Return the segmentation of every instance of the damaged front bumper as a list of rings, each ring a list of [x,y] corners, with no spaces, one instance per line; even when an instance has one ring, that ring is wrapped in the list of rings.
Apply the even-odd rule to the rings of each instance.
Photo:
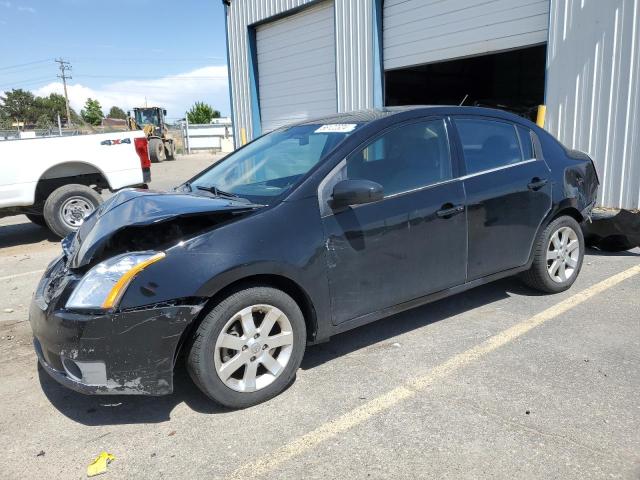
[[[56,380],[67,387],[85,394],[130,394],[163,395],[173,392],[173,370],[176,354],[184,332],[202,309],[203,303],[195,301],[190,304],[169,304],[155,305],[126,311],[96,314],[75,312],[64,309],[64,303],[74,282],[64,275],[58,263],[45,274],[36,291],[30,309],[29,317],[34,337],[34,345],[40,364]],[[46,293],[56,281],[60,283],[53,298],[47,298]]]

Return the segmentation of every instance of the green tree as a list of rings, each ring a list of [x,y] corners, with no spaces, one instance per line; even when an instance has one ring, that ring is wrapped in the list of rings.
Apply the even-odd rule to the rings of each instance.
[[[0,115],[6,119],[10,119],[14,122],[24,122],[25,124],[34,123],[37,119],[37,114],[35,110],[35,97],[31,92],[20,89],[13,89],[10,91],[4,91],[5,95],[0,97]]]
[[[84,120],[88,123],[92,125],[99,125],[104,117],[101,106],[98,100],[88,98],[85,104],[85,108],[81,110],[81,115]]]
[[[36,123],[38,127],[45,128],[57,125],[57,119],[59,115],[63,123],[67,124],[69,123],[66,117],[66,104],[64,96],[53,93],[46,97],[35,97],[34,108],[36,111]],[[72,120],[77,114],[71,109]]]
[[[0,129],[9,129],[13,128],[12,125],[12,120],[4,115],[4,114],[0,112]]]
[[[195,124],[205,124],[210,123],[212,119],[216,118],[220,118],[220,112],[216,110],[211,106],[203,102],[195,102],[194,106],[190,110],[187,114],[188,122]]]
[[[116,106],[112,106],[107,115],[107,118],[120,119],[125,119],[128,117],[127,116],[123,109],[120,108]]]

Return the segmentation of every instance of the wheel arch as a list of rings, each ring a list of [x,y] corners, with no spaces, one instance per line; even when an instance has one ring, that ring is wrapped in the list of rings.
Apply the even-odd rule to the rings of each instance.
[[[94,185],[101,189],[109,189],[111,188],[107,177],[103,171],[90,162],[78,161],[70,161],[57,164],[49,168],[42,173],[39,178],[36,185],[34,203],[36,204],[43,203],[52,192],[61,186],[74,183],[84,185],[90,187]]]
[[[532,265],[534,257],[535,251],[536,240],[551,222],[562,216],[569,216],[578,222],[578,224],[582,223],[585,219],[579,210],[568,200],[562,202],[559,206],[551,211],[546,218],[539,226],[532,244],[528,260],[524,267],[528,268]]]
[[[196,319],[184,331],[174,355],[174,363],[191,337],[208,313],[220,302],[234,292],[243,289],[258,286],[275,288],[281,290],[291,296],[301,309],[307,330],[307,341],[311,342],[315,339],[318,329],[317,314],[316,309],[311,298],[304,288],[297,282],[286,276],[279,274],[253,274],[235,280],[223,286],[207,299],[203,308]]]
[[[550,219],[548,223],[552,221],[561,216],[569,216],[575,219],[578,223],[582,223],[585,219],[581,213],[575,206],[571,205],[561,205]]]

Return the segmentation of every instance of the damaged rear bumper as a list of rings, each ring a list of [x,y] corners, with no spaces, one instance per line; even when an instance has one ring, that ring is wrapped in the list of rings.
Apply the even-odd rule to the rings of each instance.
[[[34,337],[34,346],[40,363],[50,376],[66,387],[85,394],[129,394],[163,395],[173,392],[173,370],[176,353],[183,333],[202,308],[202,304],[153,306],[130,311],[96,315],[57,310],[52,306],[44,306],[34,298],[30,308],[29,317]]]

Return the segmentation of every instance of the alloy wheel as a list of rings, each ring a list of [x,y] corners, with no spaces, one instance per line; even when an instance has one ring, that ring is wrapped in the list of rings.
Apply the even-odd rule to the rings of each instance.
[[[548,244],[546,257],[547,263],[547,270],[552,280],[558,283],[563,283],[572,278],[575,273],[579,263],[580,253],[580,244],[576,233],[571,227],[562,227],[552,234]]]
[[[293,333],[290,321],[282,311],[271,305],[260,304],[247,307],[234,314],[227,322],[218,336],[214,351],[214,362],[217,374],[225,385],[238,392],[253,392],[267,387],[284,371],[290,359],[293,348]]]

